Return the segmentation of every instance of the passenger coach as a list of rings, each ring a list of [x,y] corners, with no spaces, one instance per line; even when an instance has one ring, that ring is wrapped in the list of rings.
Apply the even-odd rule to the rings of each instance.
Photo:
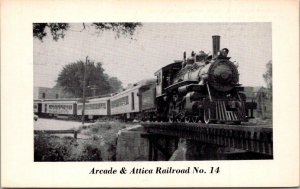
[[[143,80],[135,84],[130,88],[115,95],[111,97],[110,101],[112,102],[110,103],[111,109],[111,115],[127,120],[139,119],[141,115],[140,114],[143,106],[143,102],[141,96],[141,95],[144,91],[144,88],[154,82],[152,81],[154,80]],[[153,108],[153,104],[149,105],[150,104],[146,104]],[[153,102],[150,99],[151,103]]]
[[[55,99],[57,100],[44,100],[42,103],[42,109],[41,113],[46,116],[48,117],[65,118],[74,118],[74,114],[75,116],[77,113],[77,104],[76,106],[77,101],[75,100],[66,100],[68,99],[59,100]]]
[[[86,103],[85,104],[85,115],[88,119],[92,120],[93,119],[106,118],[106,116],[110,115],[110,101],[109,97],[103,97],[105,98],[100,98],[88,99]],[[77,116],[81,117],[82,115],[83,103],[81,102],[79,103],[78,101],[77,106]]]

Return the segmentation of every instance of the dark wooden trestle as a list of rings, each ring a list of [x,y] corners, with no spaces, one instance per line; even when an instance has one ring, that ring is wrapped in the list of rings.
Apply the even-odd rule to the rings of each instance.
[[[157,149],[165,156],[166,160],[172,156],[168,150],[170,148],[168,142],[163,142],[164,146],[160,144],[158,139],[165,138],[166,141],[170,141],[166,138],[173,138],[178,144],[178,139],[181,138],[227,147],[244,150],[250,152],[266,155],[273,156],[273,130],[271,125],[260,125],[256,126],[240,125],[212,124],[192,123],[141,123],[146,132],[143,136],[149,138],[149,160],[157,160]],[[178,145],[173,142],[172,146]]]

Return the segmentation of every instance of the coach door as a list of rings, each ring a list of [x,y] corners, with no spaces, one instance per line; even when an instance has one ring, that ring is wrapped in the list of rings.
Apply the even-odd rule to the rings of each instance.
[[[110,100],[107,100],[106,109],[107,107],[107,115],[111,115],[111,109]]]
[[[38,103],[38,113],[39,115],[42,111],[42,104],[40,103]]]
[[[77,104],[75,103],[73,103],[73,108],[72,106],[73,110],[73,115],[77,115]]]
[[[135,108],[134,94],[134,92],[132,92],[131,95],[132,101],[131,99],[132,105],[132,110],[136,109]]]

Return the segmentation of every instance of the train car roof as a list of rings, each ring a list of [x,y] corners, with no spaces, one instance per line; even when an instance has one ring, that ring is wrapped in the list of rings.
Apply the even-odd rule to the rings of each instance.
[[[130,91],[135,90],[139,88],[141,88],[146,85],[154,84],[156,80],[157,79],[152,78],[150,79],[145,79],[138,82],[134,84],[132,84],[134,85],[126,89],[125,90],[118,93],[112,96],[111,98],[116,97],[116,96],[124,94]]]
[[[92,102],[99,101],[105,101],[110,99],[110,97],[95,98],[89,97],[90,98],[86,98],[86,102],[87,101],[86,103]],[[76,102],[80,103],[83,103],[83,99],[80,99]]]
[[[43,99],[33,100],[35,101],[44,102],[59,101],[76,101],[80,98],[74,98],[70,99],[67,98],[63,99]]]
[[[124,90],[125,91],[122,91],[116,94],[111,97],[112,98],[117,96],[128,92],[136,89],[140,87],[140,85],[136,85],[134,86],[129,88]]]
[[[94,99],[107,98],[111,97],[112,94],[106,94],[104,95],[99,95],[91,97],[86,97],[86,99]],[[82,99],[81,97],[80,99]]]
[[[153,78],[149,79],[145,79],[138,82],[136,83],[142,86],[146,85],[153,84],[156,82],[156,78]]]
[[[171,63],[161,68],[154,73],[154,75],[157,75],[158,72],[162,70],[167,70],[171,68],[177,66],[175,67],[180,66],[182,66],[182,60],[181,62],[177,61],[173,63]]]
[[[44,101],[41,103],[47,103],[45,104],[51,103],[49,104],[53,103],[51,104],[56,104],[63,103],[61,104],[68,103],[77,103],[77,101],[75,100],[61,100],[57,101],[53,100],[54,101]]]

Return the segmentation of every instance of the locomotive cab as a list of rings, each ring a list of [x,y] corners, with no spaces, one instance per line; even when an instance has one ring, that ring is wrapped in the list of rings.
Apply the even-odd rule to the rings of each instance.
[[[181,70],[182,66],[182,62],[181,61],[177,61],[175,62],[170,64],[164,67],[159,70],[153,74],[157,77],[156,86],[156,98],[164,95],[165,91],[164,89],[171,85],[173,80],[173,77]]]

